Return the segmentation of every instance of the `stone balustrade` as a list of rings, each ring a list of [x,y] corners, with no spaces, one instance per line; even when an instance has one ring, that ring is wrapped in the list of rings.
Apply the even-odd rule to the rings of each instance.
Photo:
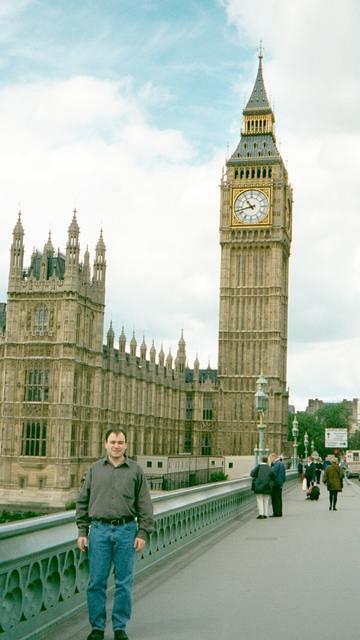
[[[0,640],[30,640],[62,618],[69,615],[85,605],[88,566],[87,555],[79,552],[76,546],[77,531],[74,519],[74,511],[33,518],[28,520],[0,526]],[[169,492],[153,498],[155,515],[155,529],[142,555],[137,559],[137,574],[150,570],[155,563],[172,555],[196,539],[255,506],[254,496],[251,490],[249,477],[239,480],[224,482]]]

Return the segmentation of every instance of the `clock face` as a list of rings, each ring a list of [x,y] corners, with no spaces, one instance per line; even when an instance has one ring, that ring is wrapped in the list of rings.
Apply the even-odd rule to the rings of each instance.
[[[254,189],[250,189],[241,193],[236,199],[234,205],[234,213],[239,221],[245,224],[255,224],[261,222],[267,217],[269,209],[269,201],[267,196],[261,191]]]

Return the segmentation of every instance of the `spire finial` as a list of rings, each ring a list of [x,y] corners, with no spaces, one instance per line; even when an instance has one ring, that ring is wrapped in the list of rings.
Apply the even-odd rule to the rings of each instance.
[[[261,39],[260,41],[258,51],[258,56],[260,61],[262,60],[263,56],[264,49],[263,47],[263,43]]]

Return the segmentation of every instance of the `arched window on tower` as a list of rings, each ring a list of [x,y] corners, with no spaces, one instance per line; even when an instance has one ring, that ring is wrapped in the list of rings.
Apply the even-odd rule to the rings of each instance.
[[[42,334],[48,331],[48,321],[49,315],[47,307],[42,304],[35,309],[33,317],[33,331],[38,334]]]

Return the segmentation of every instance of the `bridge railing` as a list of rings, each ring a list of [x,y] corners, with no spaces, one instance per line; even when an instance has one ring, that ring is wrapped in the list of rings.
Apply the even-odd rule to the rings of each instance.
[[[63,513],[38,517],[23,521],[0,526],[0,640],[34,640],[49,627],[85,605],[88,570],[87,554],[80,553],[76,546],[77,531],[74,510]],[[137,574],[146,571],[159,561],[171,556],[199,537],[217,528],[255,506],[254,495],[251,490],[250,477],[242,479],[195,487],[167,493],[153,498],[155,517],[155,528],[143,553],[137,560]],[[295,475],[290,472],[289,479]]]

